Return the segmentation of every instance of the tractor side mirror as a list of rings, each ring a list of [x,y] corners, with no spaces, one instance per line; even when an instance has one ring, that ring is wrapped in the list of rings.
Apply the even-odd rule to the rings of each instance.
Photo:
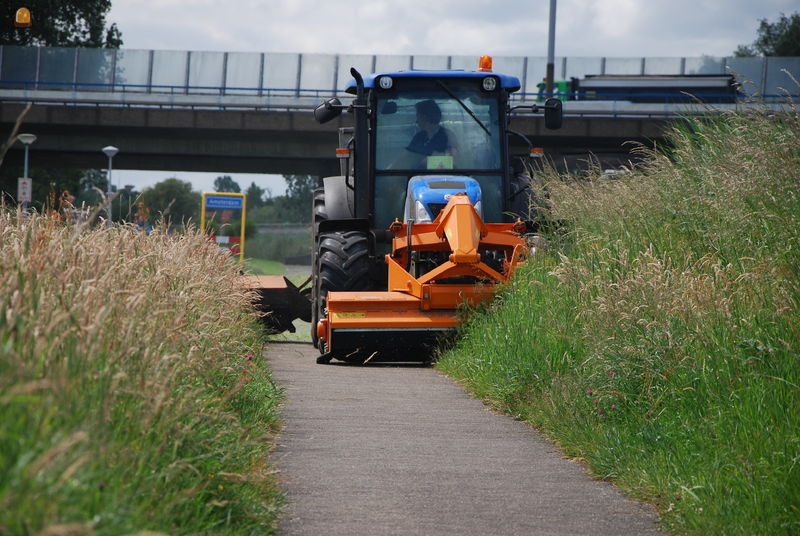
[[[322,124],[330,121],[341,115],[343,108],[341,101],[337,98],[332,98],[327,100],[314,109],[314,118],[318,123]]]
[[[552,130],[556,130],[561,128],[563,120],[562,101],[555,98],[548,98],[544,105],[545,111],[544,109],[545,128]]]

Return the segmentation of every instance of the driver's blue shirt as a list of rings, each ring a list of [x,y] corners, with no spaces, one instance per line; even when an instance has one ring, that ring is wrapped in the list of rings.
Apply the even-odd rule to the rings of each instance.
[[[439,128],[430,139],[425,131],[418,132],[412,139],[406,149],[411,152],[427,156],[429,156],[436,152],[443,153],[447,151],[448,147],[448,137],[446,132],[440,126]]]

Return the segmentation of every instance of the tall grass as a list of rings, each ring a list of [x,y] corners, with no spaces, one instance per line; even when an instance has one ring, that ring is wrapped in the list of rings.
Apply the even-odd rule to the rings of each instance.
[[[269,534],[280,499],[264,457],[277,426],[276,407],[279,394],[260,358],[264,340],[243,292],[235,285],[236,265],[217,253],[202,234],[168,235],[160,230],[149,235],[125,227],[86,229],[37,215],[21,221],[18,213],[0,212],[0,534],[128,534],[146,530],[178,534]]]
[[[595,177],[580,181],[550,173],[547,181],[556,218],[568,221],[569,233],[551,238],[551,249],[528,263],[490,311],[468,322],[459,345],[440,359],[439,366],[503,409],[538,426],[556,440],[568,455],[584,459],[597,476],[615,481],[632,494],[657,504],[665,530],[689,534],[800,534],[800,120],[796,111],[790,114],[736,113],[713,120],[693,120],[671,131],[669,156],[652,152],[647,163],[617,181]]]

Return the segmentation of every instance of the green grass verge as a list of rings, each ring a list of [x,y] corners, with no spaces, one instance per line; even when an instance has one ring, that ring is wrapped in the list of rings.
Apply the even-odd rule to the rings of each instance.
[[[176,236],[157,231],[149,235],[127,228],[77,229],[50,218],[32,217],[20,223],[12,212],[0,213],[0,510],[0,534],[81,534],[114,535],[150,532],[177,534],[270,534],[282,499],[266,460],[272,436],[277,430],[279,393],[261,356],[265,343],[246,296],[235,284],[238,268],[201,235]]]
[[[437,366],[501,409],[530,422],[556,440],[567,455],[583,459],[597,476],[614,481],[628,492],[659,507],[663,529],[682,534],[800,534],[800,234],[800,122],[796,114],[778,118],[767,112],[729,115],[713,122],[692,121],[673,132],[670,158],[655,154],[647,164],[620,180],[576,180],[551,173],[548,181],[555,218],[569,221],[569,233],[551,237],[549,250],[527,264],[494,304],[468,321],[455,348],[442,356]]]

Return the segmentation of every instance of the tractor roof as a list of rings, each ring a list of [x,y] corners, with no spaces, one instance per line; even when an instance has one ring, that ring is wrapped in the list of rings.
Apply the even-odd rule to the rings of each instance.
[[[481,79],[487,76],[494,76],[498,78],[500,87],[511,92],[516,91],[520,89],[520,83],[518,77],[491,72],[467,71],[463,70],[406,70],[408,71],[386,72],[375,73],[364,76],[364,85],[367,90],[375,87],[375,82],[378,77],[386,75],[396,78],[415,78],[419,79],[430,78],[473,79]],[[356,85],[354,79],[350,79],[345,88],[347,93],[356,94]]]

